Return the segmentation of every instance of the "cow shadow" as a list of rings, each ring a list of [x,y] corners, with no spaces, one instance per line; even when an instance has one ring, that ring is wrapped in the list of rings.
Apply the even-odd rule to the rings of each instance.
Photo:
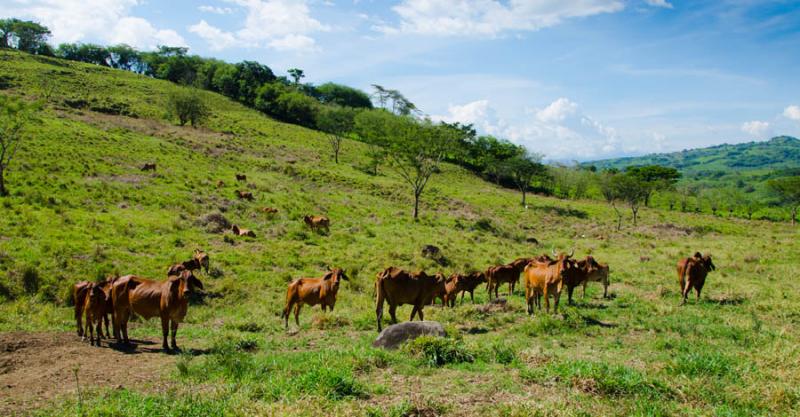
[[[192,356],[198,356],[210,354],[210,349],[196,349],[198,348],[183,349],[179,347],[177,350],[164,350],[159,342],[147,340],[143,340],[131,339],[129,344],[118,342],[114,340],[107,341],[107,347],[124,354],[136,355],[141,354],[150,354],[155,353],[162,354],[175,355],[186,354]]]
[[[596,326],[604,328],[615,328],[619,326],[615,323],[611,323],[603,322],[599,320],[589,317],[583,316],[582,318],[583,320],[585,325],[590,326]]]

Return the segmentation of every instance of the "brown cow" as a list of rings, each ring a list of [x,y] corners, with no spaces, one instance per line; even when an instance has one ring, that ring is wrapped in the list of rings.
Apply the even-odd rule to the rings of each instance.
[[[184,270],[188,270],[192,271],[205,269],[206,274],[208,274],[209,268],[209,255],[203,251],[196,249],[194,252],[192,259],[185,261],[181,263],[172,265],[168,270],[167,276],[177,275]]]
[[[453,274],[445,279],[445,286],[437,292],[431,301],[431,305],[435,305],[436,300],[438,299],[442,301],[442,307],[446,306],[455,307],[455,300],[459,291],[459,282],[463,282],[464,276],[459,274]],[[437,279],[441,278],[444,279],[444,275],[440,274],[436,274]]]
[[[256,235],[252,230],[248,229],[242,229],[237,226],[239,225],[232,225],[231,229],[235,235],[239,236],[256,237]]]
[[[569,258],[572,256],[561,253],[556,260],[549,262],[532,262],[527,265],[524,271],[525,281],[525,293],[528,315],[533,314],[533,303],[541,310],[541,297],[544,296],[546,309],[548,313],[550,309],[549,296],[552,295],[554,299],[554,313],[557,313],[560,296],[565,280],[574,279],[574,276],[577,272],[577,263]]]
[[[144,172],[145,171],[156,171],[156,163],[145,163],[141,168],[140,170]]]
[[[269,207],[264,207],[260,210],[263,212],[269,215],[273,215],[278,213],[278,209],[277,208]]]
[[[75,284],[73,288],[74,314],[76,321],[77,332],[78,336],[84,336],[83,316],[86,303],[86,298],[89,288],[94,284],[85,280]],[[109,330],[109,315],[113,315],[113,306],[109,296],[104,309],[104,315],[103,319],[105,324],[107,337],[111,337]],[[112,281],[113,282],[117,277],[107,277],[104,281],[98,284],[106,293],[110,295]],[[103,337],[102,328],[98,333],[99,337]]]
[[[305,223],[312,231],[317,232],[323,229],[327,232],[329,232],[329,226],[330,220],[325,216],[317,216],[307,215],[303,217]]]
[[[502,283],[509,283],[509,297],[513,294],[514,287],[519,280],[520,274],[531,260],[528,258],[519,258],[507,265],[501,265],[488,268],[486,272],[487,282],[487,289],[491,298],[492,289],[494,292],[497,299],[499,287]]]
[[[239,199],[241,199],[250,201],[254,200],[254,196],[253,196],[252,192],[237,190],[236,189],[235,194]]]
[[[470,292],[472,302],[474,305],[474,291],[478,286],[486,281],[486,274],[480,271],[476,271],[462,277],[459,281],[458,287],[461,294],[461,304],[463,304],[465,292]]]
[[[204,289],[202,284],[190,271],[186,270],[181,272],[179,276],[172,276],[164,281],[155,281],[131,275],[118,278],[112,285],[112,300],[115,312],[114,317],[114,332],[118,341],[122,341],[126,344],[130,343],[127,330],[128,321],[132,313],[136,313],[146,319],[159,316],[161,320],[163,340],[162,346],[164,350],[169,350],[167,339],[171,328],[171,348],[177,350],[176,335],[179,323],[183,321],[188,309],[188,296],[197,288]]]
[[[378,331],[382,331],[382,323],[384,302],[388,302],[391,319],[392,323],[397,323],[396,312],[397,306],[405,304],[413,304],[410,320],[412,320],[418,312],[420,320],[424,320],[423,309],[425,305],[429,304],[434,297],[443,290],[445,283],[444,277],[440,275],[437,277],[428,275],[422,271],[410,273],[395,267],[389,267],[377,275],[376,284],[376,311]]]
[[[600,276],[602,274],[600,264],[595,261],[593,257],[587,255],[586,259],[576,262],[576,272],[563,277],[564,284],[567,288],[568,294],[568,302],[571,306],[573,303],[573,293],[575,288],[580,285],[584,285],[584,296],[585,294],[585,286],[590,277],[595,281],[602,279]],[[607,283],[607,276],[608,268],[606,265],[605,270]]]
[[[329,307],[332,312],[336,302],[336,297],[341,280],[350,281],[343,269],[337,268],[328,271],[322,278],[300,278],[290,283],[287,290],[286,301],[286,305],[280,317],[285,319],[285,327],[288,328],[288,324],[289,316],[293,307],[296,324],[299,326],[299,313],[302,305],[305,304],[312,306],[320,304],[323,312]]]
[[[703,255],[699,252],[696,252],[693,257],[680,260],[677,265],[677,271],[682,293],[682,299],[681,306],[686,303],[691,288],[694,288],[696,292],[696,300],[699,301],[702,289],[704,285],[707,274],[711,271],[715,270],[716,268],[711,259],[710,255]]]
[[[82,340],[85,339],[86,334],[89,333],[90,345],[94,345],[96,339],[96,345],[100,347],[100,340],[102,336],[102,322],[105,317],[107,327],[108,321],[106,314],[106,307],[110,302],[110,295],[104,291],[104,283],[89,283],[86,289],[83,312],[85,315],[85,328],[83,332]],[[95,329],[97,333],[97,337],[95,340]],[[108,327],[105,332],[108,333]]]
[[[582,287],[582,297],[585,297],[585,293],[586,287],[589,282],[600,282],[603,284],[604,288],[603,298],[608,298],[609,276],[609,264],[600,264],[591,256],[587,256],[585,259],[578,262],[578,267],[585,270],[589,269],[586,265],[591,263],[593,271],[587,274],[586,279],[583,280]]]
[[[247,178],[245,174],[240,174],[238,172],[235,176],[237,181],[247,181]]]

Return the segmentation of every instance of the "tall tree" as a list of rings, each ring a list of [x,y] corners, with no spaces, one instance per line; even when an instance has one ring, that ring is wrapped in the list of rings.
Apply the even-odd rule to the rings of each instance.
[[[51,54],[52,50],[46,42],[51,35],[50,29],[38,23],[30,21],[25,21],[13,18],[0,20],[0,32],[2,32],[3,47],[15,47],[19,50],[33,54]]]
[[[605,200],[613,209],[617,217],[617,231],[621,230],[623,217],[622,212],[617,205],[621,197],[617,189],[615,181],[616,176],[621,175],[616,172],[609,171],[600,172],[599,181],[600,191]]]
[[[383,109],[375,109],[362,111],[355,116],[354,125],[354,129],[360,140],[364,142],[368,145],[369,166],[367,167],[373,175],[378,175],[378,167],[385,161],[387,154],[387,150],[386,146],[391,134],[392,127],[396,122],[395,116]]]
[[[797,223],[797,219],[798,209],[800,209],[800,175],[796,176],[779,178],[768,181],[767,185],[780,199],[782,203],[789,207],[791,214],[791,224],[794,225]]]
[[[168,114],[178,119],[180,125],[183,126],[189,122],[193,128],[202,123],[208,117],[210,110],[198,92],[193,89],[188,91],[181,90],[170,95],[168,102]]]
[[[508,160],[504,163],[504,170],[512,179],[514,183],[520,191],[522,195],[521,205],[526,207],[526,195],[533,178],[546,172],[546,168],[541,163],[543,155],[529,152],[523,154]]]
[[[330,143],[335,163],[339,163],[339,155],[343,138],[347,134],[353,131],[355,112],[352,108],[338,107],[328,106],[316,113],[316,127],[327,134],[329,143]]]
[[[25,128],[32,122],[37,120],[37,114],[41,107],[40,102],[30,104],[18,99],[3,95],[0,95],[0,196],[8,196],[8,191],[6,185],[6,176],[20,146],[25,137]]]
[[[645,195],[644,202],[645,206],[649,206],[650,199],[654,191],[665,190],[672,190],[677,182],[681,175],[675,168],[661,166],[659,165],[648,165],[644,166],[629,167],[626,172],[636,177],[645,188]]]
[[[314,94],[322,103],[357,108],[372,108],[372,104],[368,95],[362,91],[351,87],[329,82],[314,88]]]
[[[292,68],[287,71],[288,73],[292,78],[295,85],[299,84],[300,80],[301,79],[305,77],[304,71],[301,69],[296,68]]]

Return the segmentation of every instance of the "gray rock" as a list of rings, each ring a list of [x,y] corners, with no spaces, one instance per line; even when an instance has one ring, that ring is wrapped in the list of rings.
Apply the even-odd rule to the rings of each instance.
[[[413,322],[406,322],[395,324],[385,328],[379,335],[372,346],[391,350],[395,349],[405,342],[426,335],[445,337],[446,333],[441,323],[434,321],[417,321]]]

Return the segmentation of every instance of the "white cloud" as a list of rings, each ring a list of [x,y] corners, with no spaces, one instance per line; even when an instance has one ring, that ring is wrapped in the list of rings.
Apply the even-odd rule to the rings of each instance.
[[[673,8],[673,5],[666,0],[645,0],[646,3],[651,6],[655,7],[659,7],[671,9]]]
[[[108,43],[125,43],[136,47],[150,49],[162,44],[173,46],[186,46],[185,40],[174,30],[156,28],[145,19],[130,15],[131,9],[141,3],[136,0],[12,0],[0,7],[0,17],[13,17],[35,19],[51,29],[54,43],[86,41],[100,41]]]
[[[399,26],[379,26],[374,29],[387,33],[396,33],[400,32],[447,36],[456,35],[479,36],[495,36],[507,31],[533,31],[559,24],[565,19],[591,16],[596,14],[617,12],[625,8],[621,0],[553,0],[539,1],[511,0],[507,2],[501,2],[497,0],[402,0],[400,4],[392,8],[400,18]]]
[[[236,40],[234,35],[221,30],[208,24],[205,20],[201,20],[200,22],[189,27],[189,31],[204,39],[212,50],[221,50],[236,44]]]
[[[789,119],[796,121],[800,121],[800,106],[794,105],[790,105],[784,109],[783,116],[784,116]]]
[[[743,132],[747,133],[752,136],[757,137],[764,137],[770,130],[770,125],[768,122],[760,121],[750,121],[742,124],[741,129]]]
[[[460,105],[452,105],[448,107],[448,114],[431,116],[433,120],[451,122],[472,123],[480,133],[495,135],[523,145],[531,151],[543,153],[549,159],[559,160],[590,159],[617,154],[623,149],[619,135],[615,128],[608,126],[581,112],[577,104],[566,98],[559,98],[543,108],[528,110],[526,118],[511,124],[498,116],[487,100],[480,100]]]
[[[207,40],[213,49],[221,49],[237,45],[251,47],[269,47],[283,51],[293,50],[298,51],[315,49],[316,42],[310,35],[316,32],[327,31],[328,27],[312,17],[308,6],[305,0],[227,0],[246,9],[247,15],[242,28],[234,32],[226,32],[203,21],[191,26],[190,30]]]
[[[233,8],[226,7],[222,7],[206,5],[202,5],[198,7],[198,11],[209,13],[219,14],[221,15],[230,14],[234,12]]]

